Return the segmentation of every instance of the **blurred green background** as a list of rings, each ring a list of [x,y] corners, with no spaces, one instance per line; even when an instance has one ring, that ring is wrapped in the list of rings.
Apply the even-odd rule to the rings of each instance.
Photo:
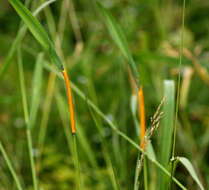
[[[71,79],[87,97],[93,101],[108,118],[114,122],[118,128],[139,144],[131,111],[131,97],[134,92],[127,65],[122,55],[112,40],[105,26],[104,21],[94,1],[57,0],[39,14],[38,19],[47,31],[54,43],[58,52],[66,66]],[[182,0],[166,0],[105,0],[101,2],[112,14],[123,28],[140,74],[140,78],[144,84],[144,91],[148,128],[150,123],[150,117],[153,116],[163,96],[163,80],[170,79],[177,81],[182,12]],[[184,40],[184,49],[181,86],[181,97],[178,128],[177,133],[177,155],[186,157],[192,162],[201,181],[205,187],[209,187],[209,95],[209,0],[187,0],[186,5]],[[47,66],[50,62],[49,54],[45,53],[44,58],[45,66],[40,94],[40,104],[35,125],[32,130],[34,153],[39,184],[42,189],[62,190],[75,188],[75,172],[69,140],[71,138],[66,95],[63,81],[51,73]],[[105,139],[106,150],[93,120],[90,109],[86,102],[73,92],[78,127],[81,131],[78,140],[78,148],[82,180],[85,185],[85,189],[113,189],[109,172],[110,167],[104,157],[107,150],[121,189],[133,189],[137,150],[111,130],[106,122],[96,115],[98,122],[103,126],[101,133]],[[16,53],[6,72],[0,80],[0,139],[4,146],[25,189],[32,189],[32,181],[26,139],[23,109],[22,105]],[[20,18],[6,0],[1,0],[0,7],[0,70],[2,69],[11,46],[22,23]],[[31,34],[27,32],[22,41],[21,46],[28,103],[30,108],[32,78],[37,56],[43,50]],[[15,189],[13,180],[2,156],[0,156],[0,190],[7,190]],[[183,167],[177,167],[176,176],[189,190],[197,189],[196,184]],[[156,189],[157,183],[157,168],[148,161],[150,189]],[[160,149],[158,141],[160,135],[157,129],[152,138],[152,143],[157,156]],[[29,10],[34,10],[44,1],[34,0],[29,4]],[[42,142],[41,152],[39,146]],[[44,128],[45,132],[40,130]]]

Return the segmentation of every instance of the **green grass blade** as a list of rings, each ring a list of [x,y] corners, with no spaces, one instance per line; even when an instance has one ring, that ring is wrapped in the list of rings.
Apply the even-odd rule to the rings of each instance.
[[[13,178],[14,178],[15,183],[18,190],[23,190],[20,184],[20,182],[14,169],[5,150],[1,142],[0,143],[0,150],[4,158],[9,169],[11,173]]]
[[[159,141],[160,147],[160,157],[159,162],[166,168],[168,168],[168,165],[171,152],[172,144],[173,123],[174,121],[174,111],[175,97],[174,99],[175,94],[174,85],[174,81],[169,80],[165,80],[164,83],[164,93],[165,101],[163,107],[163,113],[164,115],[162,120],[162,124],[159,130],[160,130],[160,137]],[[166,184],[168,184],[168,179],[166,175],[160,171],[159,170],[158,188],[159,190],[163,189],[167,189]]]
[[[13,43],[12,44],[8,54],[5,62],[0,72],[0,82],[2,78],[6,72],[9,67],[9,66],[12,61],[12,59],[18,46],[23,38],[27,30],[27,28],[25,25],[23,26],[19,29],[16,37]],[[39,14],[41,11],[42,10],[51,3],[55,1],[56,0],[50,0],[44,3],[34,11],[33,15],[35,16]]]
[[[32,87],[32,98],[30,112],[30,116],[29,120],[28,127],[29,128],[31,129],[34,125],[36,118],[39,105],[40,101],[41,84],[42,82],[42,66],[43,58],[43,53],[40,53],[38,56],[35,68]]]
[[[32,139],[31,130],[35,123],[39,106],[40,100],[40,95],[42,80],[42,67],[43,57],[43,53],[40,53],[37,58],[35,69],[33,76],[32,93],[32,99],[31,104],[29,121],[28,123],[26,132],[27,136],[28,147],[30,159],[31,168],[32,172],[32,176],[33,180],[34,190],[38,190],[38,186],[35,169],[35,164],[33,154]]]
[[[29,10],[18,0],[9,0],[9,1],[11,4],[28,27],[31,32],[35,37],[41,44],[45,49],[49,50],[50,48],[50,42],[47,34],[41,25],[38,21],[38,20],[34,18]]]
[[[28,113],[27,100],[25,87],[24,80],[24,76],[22,62],[22,58],[20,48],[19,46],[18,51],[18,67],[19,71],[20,83],[22,99],[23,106],[25,119],[25,122],[27,126],[26,132],[27,142],[29,154],[31,169],[33,182],[34,190],[38,190],[38,185],[36,177],[34,160],[33,155],[32,137],[31,134],[31,127],[32,127],[35,120],[38,107],[40,98],[41,75],[42,71],[42,65],[43,53],[39,54],[36,65],[35,71],[34,73],[33,86],[32,91],[33,89],[32,96],[32,103],[30,117]]]
[[[33,154],[32,138],[31,131],[28,127],[26,130],[27,140],[27,142],[29,154],[31,168],[33,183],[34,190],[38,190],[38,184],[36,176],[35,165]]]
[[[137,85],[137,88],[139,85],[139,78],[137,68],[135,64],[134,60],[129,49],[127,41],[123,32],[121,28],[117,23],[113,17],[106,8],[104,8],[98,1],[97,4],[103,16],[107,27],[112,38],[115,42],[121,51],[124,56],[127,60],[129,64],[135,81]]]
[[[177,157],[177,161],[178,159],[184,166],[188,171],[190,175],[191,175],[194,180],[198,185],[201,190],[204,190],[204,188],[199,179],[198,178],[198,177],[195,171],[193,166],[189,160],[187,158],[183,157]]]
[[[53,45],[43,27],[39,22],[24,5],[18,0],[9,0],[9,1],[14,8],[18,14],[23,20],[31,32],[39,43],[49,52],[52,62],[57,66],[59,70],[63,70],[63,66],[60,59],[57,54]]]
[[[40,159],[41,157],[45,140],[48,123],[48,121],[50,114],[52,101],[54,94],[54,90],[56,81],[56,77],[54,73],[50,73],[50,75],[48,81],[48,86],[46,92],[45,103],[44,101],[43,112],[40,127],[38,138],[39,156]]]
[[[17,54],[18,62],[17,60],[18,64],[19,78],[21,91],[22,101],[23,108],[24,114],[25,123],[28,124],[29,120],[29,116],[28,107],[26,94],[25,83],[24,75],[23,66],[22,59],[21,50],[19,46],[18,48]]]

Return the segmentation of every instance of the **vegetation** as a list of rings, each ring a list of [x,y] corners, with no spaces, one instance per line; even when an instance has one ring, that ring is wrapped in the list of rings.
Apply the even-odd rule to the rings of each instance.
[[[75,1],[71,0],[55,1],[10,0],[1,2],[0,23],[1,27],[0,32],[0,148],[0,189],[5,190],[41,189],[48,190],[58,189],[62,190],[69,189],[115,189],[135,189],[155,190],[174,189],[207,189],[209,185],[208,147],[209,143],[209,106],[208,93],[209,81],[208,50],[209,33],[208,28],[209,4],[207,0],[188,1],[184,0],[172,1],[145,0],[137,1]]]

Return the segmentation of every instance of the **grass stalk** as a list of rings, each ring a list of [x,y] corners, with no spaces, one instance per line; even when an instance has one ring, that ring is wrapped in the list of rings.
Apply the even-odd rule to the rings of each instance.
[[[24,75],[22,61],[22,57],[20,47],[19,45],[18,52],[18,66],[20,82],[21,91],[22,99],[23,108],[25,121],[26,125],[29,126],[30,121],[29,120],[29,115],[27,103],[26,93]],[[34,190],[38,190],[38,185],[36,177],[35,169],[35,165],[33,155],[32,139],[31,134],[30,128],[28,127],[27,126],[26,132],[27,142],[29,154],[31,168],[33,183]]]
[[[181,36],[180,52],[179,63],[178,79],[177,92],[176,106],[175,117],[174,125],[173,142],[172,149],[171,168],[171,179],[174,174],[174,162],[175,156],[176,138],[177,125],[178,119],[179,104],[180,100],[180,92],[181,78],[181,74],[182,60],[183,54],[184,36],[184,24],[185,12],[185,8],[186,0],[183,0],[183,8],[182,19]],[[172,189],[172,180],[170,180],[170,189]]]
[[[80,172],[79,161],[78,156],[77,145],[77,141],[76,137],[77,138],[75,133],[74,132],[72,136],[73,138],[73,145],[74,159],[76,171],[76,174],[77,178],[76,176],[77,182],[77,190],[81,190],[82,189],[81,182]]]
[[[0,150],[4,158],[9,169],[11,174],[14,179],[16,186],[18,190],[23,190],[21,186],[20,182],[16,173],[12,165],[6,152],[1,142],[0,143]]]
[[[34,190],[38,190],[38,184],[36,176],[35,167],[35,163],[33,155],[33,151],[32,140],[31,131],[28,127],[26,130],[27,140],[29,155],[31,168],[33,183]]]
[[[144,158],[143,162],[144,160],[143,165],[143,169],[144,173],[143,171],[144,179],[144,189],[146,190],[150,189],[148,187],[148,172],[147,163],[147,159],[145,156]]]

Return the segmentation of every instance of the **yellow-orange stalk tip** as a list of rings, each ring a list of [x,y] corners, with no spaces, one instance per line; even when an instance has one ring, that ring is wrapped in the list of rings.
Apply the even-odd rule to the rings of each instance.
[[[64,77],[67,90],[68,100],[70,114],[71,128],[73,134],[76,133],[75,123],[74,112],[73,101],[72,97],[72,93],[69,79],[68,75],[65,69],[62,72]]]
[[[144,97],[143,90],[142,86],[141,86],[138,92],[138,98],[139,106],[139,110],[140,126],[140,135],[141,143],[141,147],[144,151],[145,147],[145,140],[146,124],[145,112]]]

